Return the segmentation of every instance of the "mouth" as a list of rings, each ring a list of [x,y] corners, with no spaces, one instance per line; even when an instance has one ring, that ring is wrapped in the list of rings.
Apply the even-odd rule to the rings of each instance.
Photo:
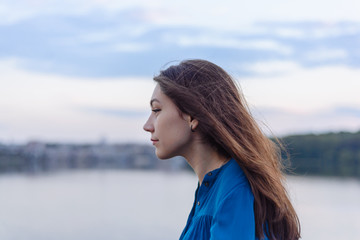
[[[151,140],[154,146],[159,140],[155,139],[151,139]]]

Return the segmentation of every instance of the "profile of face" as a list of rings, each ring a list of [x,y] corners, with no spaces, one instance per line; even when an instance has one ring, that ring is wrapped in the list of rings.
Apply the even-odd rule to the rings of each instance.
[[[181,112],[170,98],[163,93],[158,83],[154,90],[150,103],[152,112],[143,127],[145,131],[151,133],[151,140],[156,149],[156,154],[159,159],[167,159],[176,156],[184,156],[189,149],[192,141],[191,125],[195,126],[197,120],[192,120],[190,116]]]

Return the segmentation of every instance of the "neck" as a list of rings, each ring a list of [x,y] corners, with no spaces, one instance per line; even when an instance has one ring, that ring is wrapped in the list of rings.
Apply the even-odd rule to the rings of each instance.
[[[198,177],[199,181],[200,186],[201,185],[204,177],[207,173],[218,168],[219,168],[225,164],[228,160],[227,158],[223,156],[218,154],[214,149],[207,144],[203,144],[199,143],[200,144],[195,144],[191,150],[184,156],[187,161],[194,171]]]

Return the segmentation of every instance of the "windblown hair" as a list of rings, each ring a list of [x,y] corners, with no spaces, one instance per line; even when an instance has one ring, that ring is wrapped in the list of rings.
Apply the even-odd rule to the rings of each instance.
[[[199,121],[196,131],[200,132],[203,140],[212,145],[214,149],[224,156],[234,158],[243,170],[250,184],[254,197],[255,231],[258,238],[263,239],[265,235],[270,239],[291,240],[300,239],[300,225],[299,220],[283,185],[284,178],[282,174],[282,166],[280,150],[276,144],[265,136],[252,116],[244,98],[231,76],[218,66],[205,60],[186,60],[177,65],[171,66],[153,78],[159,85],[164,94],[168,96],[182,112],[188,114]]]

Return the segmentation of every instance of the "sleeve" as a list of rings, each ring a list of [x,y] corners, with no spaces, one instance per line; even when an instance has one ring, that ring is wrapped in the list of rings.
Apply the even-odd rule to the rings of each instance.
[[[235,189],[226,196],[224,200],[220,203],[215,213],[210,231],[210,240],[231,240],[235,239],[248,240],[255,240],[255,220],[253,206],[254,202],[254,198],[251,190],[243,187]]]

